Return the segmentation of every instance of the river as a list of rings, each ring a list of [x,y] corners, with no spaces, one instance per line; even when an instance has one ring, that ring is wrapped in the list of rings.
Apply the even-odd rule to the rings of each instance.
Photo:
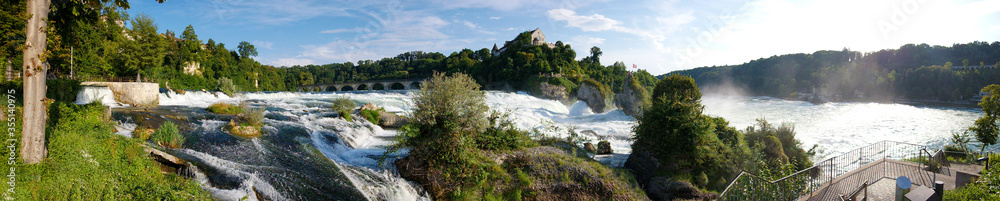
[[[418,185],[400,178],[393,168],[379,166],[377,162],[396,131],[383,129],[364,120],[349,122],[336,117],[330,106],[334,98],[347,97],[359,104],[374,103],[390,112],[406,114],[412,110],[412,91],[381,91],[376,92],[302,93],[283,92],[265,93],[249,93],[240,98],[205,92],[188,92],[183,95],[172,92],[160,94],[160,107],[152,109],[157,115],[186,117],[188,124],[181,127],[186,137],[184,148],[167,151],[196,164],[195,178],[217,198],[224,200],[256,199],[255,194],[269,200],[427,200],[427,193]],[[703,100],[706,114],[724,117],[739,129],[752,125],[762,117],[773,123],[785,122],[794,124],[798,139],[807,147],[818,144],[827,157],[882,140],[892,140],[939,146],[946,142],[951,133],[967,128],[982,112],[975,108],[874,103],[832,103],[816,104],[763,97],[741,97],[707,96]],[[613,166],[620,166],[631,151],[631,130],[636,121],[617,109],[595,115],[582,101],[567,106],[557,101],[539,99],[525,93],[487,92],[487,102],[494,110],[509,110],[520,128],[537,131],[545,135],[567,137],[572,130],[582,138],[595,142],[599,139],[609,140],[616,154],[597,157],[600,162]],[[216,102],[236,103],[243,100],[254,106],[266,107],[264,133],[261,137],[249,140],[229,135],[223,129],[227,117],[205,113],[204,108]],[[115,115],[121,134],[129,137],[137,121],[127,116]],[[83,88],[80,99],[98,99],[109,94],[110,90]],[[405,156],[404,150],[390,159]],[[84,104],[90,100],[77,100]],[[117,103],[105,103],[117,107]]]

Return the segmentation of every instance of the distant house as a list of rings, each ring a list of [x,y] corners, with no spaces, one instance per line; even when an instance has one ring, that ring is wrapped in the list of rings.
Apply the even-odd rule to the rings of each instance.
[[[546,46],[550,48],[556,48],[555,44],[546,42],[545,40],[545,36],[540,29],[541,28],[537,28],[531,32],[531,45],[542,45]],[[514,40],[506,41],[502,47],[498,49],[496,43],[491,51],[494,57],[498,55],[502,52],[506,50],[509,46],[514,45]]]

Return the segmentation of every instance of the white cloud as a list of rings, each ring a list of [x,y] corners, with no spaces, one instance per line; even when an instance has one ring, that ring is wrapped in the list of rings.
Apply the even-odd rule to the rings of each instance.
[[[606,39],[602,38],[595,37],[581,36],[576,36],[571,38],[570,42],[574,47],[578,47],[587,48],[603,44]]]
[[[256,40],[251,42],[255,47],[263,49],[272,49],[273,45],[273,43],[269,41],[258,41]]]
[[[455,20],[455,22],[459,23],[466,26],[467,27],[471,29],[476,29],[477,27],[477,25],[471,22],[464,20]]]
[[[298,65],[302,66],[316,63],[313,60],[300,58],[281,58],[270,62],[270,65],[277,66],[284,66],[288,67]]]
[[[503,1],[491,0],[444,0],[440,1],[435,1],[442,7],[446,9],[467,8],[485,8],[502,11],[537,9],[545,10],[555,8],[561,8],[574,9],[578,7],[585,6],[595,2],[608,1],[606,0],[507,0]]]
[[[320,32],[320,33],[331,34],[341,33],[350,32],[355,32],[368,31],[367,29],[357,28],[342,28],[340,29],[325,30]]]
[[[500,17],[495,16],[493,17],[489,17],[489,19],[494,20],[498,20],[502,18]]]
[[[199,9],[201,15],[207,18],[217,18],[213,21],[232,24],[251,24],[280,25],[321,16],[344,16],[349,15],[347,10],[369,6],[372,3],[362,2],[332,2],[308,0],[285,0],[281,1],[263,0],[213,0],[211,1],[200,2],[193,6],[198,6],[207,9]]]
[[[303,45],[303,50],[298,57],[312,59],[316,61],[325,63],[350,61],[355,62],[359,60],[376,59],[393,56],[408,51],[421,50],[425,51],[439,49],[458,49],[468,46],[471,42],[467,40],[456,39],[440,31],[446,27],[452,24],[436,16],[426,14],[420,11],[396,11],[394,16],[383,18],[368,24],[365,28],[336,29],[324,31],[323,33],[338,33],[359,30],[366,32],[351,38],[340,38],[324,44],[316,45]],[[456,21],[457,24],[474,28],[479,28],[469,21]]]
[[[609,30],[615,27],[619,22],[615,20],[607,18],[605,16],[598,14],[587,16],[576,15],[574,11],[566,9],[553,9],[548,11],[548,18],[558,21],[566,21],[569,27],[570,26],[579,28],[584,31],[598,31]]]

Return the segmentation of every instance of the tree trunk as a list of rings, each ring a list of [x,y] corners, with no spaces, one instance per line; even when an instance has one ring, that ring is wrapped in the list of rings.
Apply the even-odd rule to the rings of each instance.
[[[27,5],[27,10],[30,17],[27,23],[26,32],[26,47],[24,50],[23,61],[23,98],[24,114],[22,134],[22,148],[21,152],[24,163],[29,164],[33,164],[40,163],[44,158],[46,154],[45,141],[45,126],[47,118],[44,101],[46,91],[45,78],[48,66],[40,57],[45,53],[47,25],[46,27],[47,16],[49,12],[50,0],[28,0]]]

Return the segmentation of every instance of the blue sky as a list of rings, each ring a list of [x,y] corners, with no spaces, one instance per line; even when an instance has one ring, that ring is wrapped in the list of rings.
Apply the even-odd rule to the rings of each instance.
[[[541,28],[548,42],[560,41],[572,45],[580,58],[589,54],[589,47],[598,46],[603,50],[602,62],[607,65],[617,61],[634,64],[656,75],[676,70],[715,65],[739,64],[755,59],[780,54],[848,49],[865,52],[898,47],[907,43],[927,43],[933,45],[947,45],[977,41],[1000,41],[1000,0],[880,0],[811,0],[807,1],[765,0],[666,1],[658,0],[613,1],[609,0],[518,0],[496,1],[474,0],[410,1],[399,0],[373,1],[256,0],[170,0],[162,4],[147,1],[130,1],[129,15],[148,14],[155,20],[162,33],[166,28],[179,34],[189,23],[204,42],[211,38],[233,50],[241,40],[255,44],[259,53],[257,60],[264,64],[283,66],[329,63],[383,58],[414,50],[441,52],[447,55],[465,48],[476,50],[503,43],[521,32]]]

